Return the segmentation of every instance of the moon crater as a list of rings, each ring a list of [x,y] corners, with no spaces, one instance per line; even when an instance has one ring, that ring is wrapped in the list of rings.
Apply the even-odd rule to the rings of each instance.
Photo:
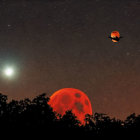
[[[79,113],[83,113],[84,111],[83,104],[79,102],[75,102],[75,105]]]
[[[75,93],[75,95],[78,99],[79,98],[82,96],[78,93]]]

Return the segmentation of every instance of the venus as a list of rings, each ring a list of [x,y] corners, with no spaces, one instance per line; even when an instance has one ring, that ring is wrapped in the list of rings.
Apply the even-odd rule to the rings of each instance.
[[[14,69],[12,67],[8,67],[4,69],[3,72],[5,76],[10,77],[14,75]]]
[[[85,123],[84,118],[85,120],[85,115],[88,114],[92,115],[92,110],[91,103],[89,99],[85,93],[77,89],[71,88],[65,88],[61,89],[55,92],[50,98],[49,105],[53,108],[53,112],[54,111],[57,113],[61,114],[63,116],[67,110],[72,110],[72,112],[77,118],[81,123],[82,124],[84,124]]]

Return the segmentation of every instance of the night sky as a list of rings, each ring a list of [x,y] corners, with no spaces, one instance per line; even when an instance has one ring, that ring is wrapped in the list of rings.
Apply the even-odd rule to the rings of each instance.
[[[110,116],[123,119],[132,112],[140,113],[140,34],[140,0],[59,0],[1,0],[0,3],[0,92],[4,94],[8,95],[9,100],[14,99],[32,98],[42,93],[47,93],[48,97],[54,92],[62,88],[70,87],[79,89],[86,93],[92,102],[93,112],[106,113]],[[117,43],[113,43],[108,37],[113,30],[118,30],[123,38]],[[15,70],[13,77],[7,77],[3,75],[2,71],[5,66],[12,66]]]

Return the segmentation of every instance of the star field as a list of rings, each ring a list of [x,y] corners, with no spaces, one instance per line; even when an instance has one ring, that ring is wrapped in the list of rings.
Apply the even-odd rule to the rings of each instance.
[[[66,87],[70,87],[79,89],[86,93],[92,102],[93,112],[99,112],[106,113],[112,116],[123,119],[129,114],[134,112],[139,113],[140,99],[140,45],[140,38],[139,34],[140,28],[140,20],[139,16],[140,4],[140,0],[132,0],[123,1],[119,0],[115,1],[111,0],[39,0],[41,1],[33,0],[4,0],[0,2],[0,68],[2,68],[6,65],[13,65],[16,70],[16,76],[9,81],[0,74],[0,92],[4,94],[8,95],[9,99],[16,99],[31,98],[45,92],[49,96],[55,91]],[[118,30],[123,37],[117,44],[113,43],[108,37],[113,30]]]

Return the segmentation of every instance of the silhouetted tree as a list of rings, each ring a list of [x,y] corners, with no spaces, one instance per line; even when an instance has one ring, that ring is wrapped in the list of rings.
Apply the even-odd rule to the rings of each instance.
[[[68,128],[75,128],[79,127],[80,123],[80,121],[78,121],[76,116],[73,114],[71,110],[67,110],[69,111],[66,111],[64,115],[59,119],[59,124],[60,122],[61,127]]]
[[[85,124],[83,125],[78,121],[77,117],[73,114],[71,110],[66,111],[66,112],[63,116],[55,112],[54,113],[52,108],[48,105],[49,98],[48,97],[47,98],[45,93],[44,93],[40,95],[31,100],[27,98],[19,101],[13,100],[8,103],[7,102],[7,96],[2,94],[0,94],[0,126],[1,130],[0,132],[1,134],[3,129],[4,130],[11,132],[15,131],[21,133],[19,132],[24,132],[24,134],[34,134],[32,135],[40,134],[40,136],[45,135],[46,135],[47,132],[47,136],[53,133],[54,134],[60,135],[61,138],[64,134],[67,134],[69,138],[72,135],[80,137],[85,137],[89,136],[94,138],[97,137],[103,136],[104,137],[108,137],[112,135],[115,137],[119,136],[119,137],[132,135],[133,137],[137,135],[138,136],[139,136],[140,124],[140,115],[137,115],[134,113],[128,116],[125,121],[122,121],[118,119],[112,118],[111,118],[105,114],[100,113],[96,113],[93,115],[86,114],[85,119]]]

